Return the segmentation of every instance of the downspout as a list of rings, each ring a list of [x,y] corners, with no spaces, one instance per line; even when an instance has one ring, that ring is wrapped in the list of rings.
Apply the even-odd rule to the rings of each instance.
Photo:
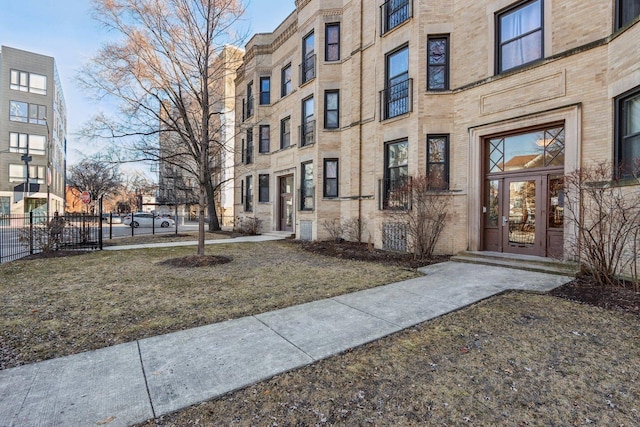
[[[362,188],[363,179],[362,176],[363,172],[362,145],[362,140],[363,118],[362,108],[364,100],[363,97],[363,44],[363,34],[364,28],[363,24],[364,0],[360,0],[359,31],[359,48],[360,52],[359,75],[359,102],[358,111],[359,115],[358,120],[358,145],[359,149],[358,158],[358,219],[360,224],[363,224],[362,211],[362,197],[363,193]]]

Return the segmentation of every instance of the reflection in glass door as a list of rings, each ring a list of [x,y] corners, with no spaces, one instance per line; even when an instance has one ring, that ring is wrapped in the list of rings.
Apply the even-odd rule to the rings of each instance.
[[[536,241],[536,180],[527,180],[523,181],[509,181],[506,189],[508,194],[506,199],[508,203],[506,217],[503,217],[503,225],[508,224],[508,233],[505,233],[506,243],[509,247],[528,248],[533,247]]]
[[[293,174],[279,178],[279,185],[280,199],[279,204],[279,230],[284,231],[293,231]]]

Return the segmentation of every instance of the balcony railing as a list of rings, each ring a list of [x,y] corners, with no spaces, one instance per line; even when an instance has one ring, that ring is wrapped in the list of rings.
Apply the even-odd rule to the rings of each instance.
[[[411,18],[413,10],[411,0],[388,0],[380,6],[381,10],[381,34],[384,34]]]
[[[410,189],[411,177],[407,176],[399,179],[383,179],[379,180],[379,210],[406,210],[411,209],[411,191]]]
[[[381,120],[385,120],[412,112],[413,79],[406,79],[385,89],[380,92]]]
[[[312,54],[305,58],[300,66],[300,83],[301,85],[315,78],[316,76],[316,54]]]
[[[299,126],[299,132],[300,138],[299,147],[307,146],[315,143],[315,124],[316,124],[315,120],[310,120]]]
[[[253,145],[248,145],[245,150],[244,157],[244,163],[247,164],[252,164],[253,162],[253,153],[254,149]]]

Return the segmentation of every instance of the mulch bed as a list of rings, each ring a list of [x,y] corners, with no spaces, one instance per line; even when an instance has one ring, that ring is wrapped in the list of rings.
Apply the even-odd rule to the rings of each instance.
[[[229,263],[233,260],[229,257],[210,255],[201,256],[194,255],[178,258],[172,258],[157,264],[183,268],[191,268],[212,266]]]
[[[611,310],[621,311],[640,316],[640,293],[629,284],[625,286],[613,287],[606,287],[596,284],[589,276],[581,276],[566,284],[549,292],[549,294],[558,297]]]

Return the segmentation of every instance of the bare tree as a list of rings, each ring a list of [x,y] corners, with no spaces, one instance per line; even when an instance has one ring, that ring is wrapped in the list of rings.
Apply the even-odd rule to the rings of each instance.
[[[86,130],[87,134],[120,140],[135,154],[133,159],[166,162],[194,177],[199,184],[199,224],[198,255],[204,255],[205,206],[209,216],[209,231],[220,230],[215,203],[216,192],[223,183],[220,179],[221,158],[227,149],[221,130],[224,124],[217,116],[224,113],[225,105],[224,78],[229,69],[227,60],[220,60],[226,44],[239,42],[231,32],[233,25],[245,10],[241,0],[94,0],[95,18],[121,38],[103,46],[98,53],[81,71],[79,78],[86,88],[95,90],[97,96],[115,100],[120,108],[115,117],[98,116]]]
[[[118,170],[118,166],[106,163],[97,158],[93,159],[89,158],[83,160],[78,164],[70,167],[67,179],[68,186],[74,188],[79,191],[90,191],[92,200],[96,200],[103,196],[115,194],[122,188],[122,177]]]

